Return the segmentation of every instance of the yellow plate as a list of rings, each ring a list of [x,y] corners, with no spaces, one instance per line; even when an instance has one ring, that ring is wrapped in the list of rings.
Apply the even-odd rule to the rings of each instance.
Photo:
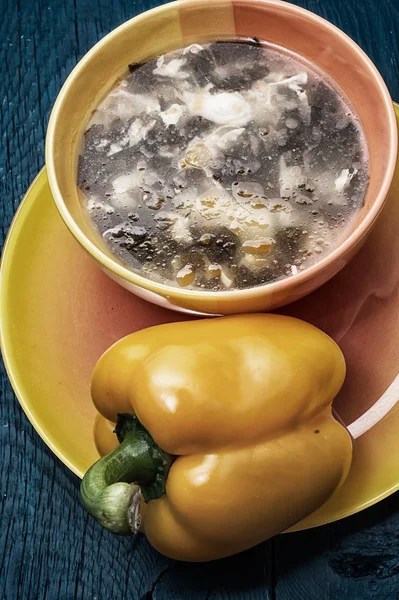
[[[32,184],[15,218],[3,254],[0,303],[1,342],[5,364],[14,389],[26,414],[44,441],[63,462],[80,477],[98,456],[93,442],[92,431],[95,414],[89,395],[91,371],[102,352],[119,338],[135,330],[158,323],[187,318],[146,303],[124,290],[101,272],[94,262],[78,245],[64,225],[53,203],[44,169]],[[303,318],[322,328],[339,343],[347,359],[348,377],[333,407],[355,436],[353,465],[346,484],[320,509],[293,529],[317,526],[357,512],[379,501],[399,488],[399,451],[397,442],[399,429],[399,215],[399,172],[398,168],[387,204],[368,242],[348,266],[323,288],[281,312]]]

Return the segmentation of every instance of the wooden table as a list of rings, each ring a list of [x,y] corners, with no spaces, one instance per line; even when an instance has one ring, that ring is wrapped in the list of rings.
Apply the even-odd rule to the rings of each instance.
[[[335,524],[306,532],[280,536],[240,556],[210,564],[189,565],[168,560],[153,551],[142,536],[134,540],[114,537],[103,530],[82,510],[78,494],[79,480],[54,457],[33,429],[18,404],[2,367],[0,375],[0,467],[1,471],[0,600],[293,600],[366,599],[399,600],[399,508],[397,495],[362,513]],[[3,241],[14,213],[27,187],[43,164],[46,125],[52,105],[63,82],[80,57],[102,36],[130,17],[157,4],[157,0],[2,0],[0,26],[0,85],[1,115],[0,204],[1,237]],[[299,4],[334,22],[358,42],[374,61],[388,84],[393,98],[399,99],[399,0],[299,0]]]

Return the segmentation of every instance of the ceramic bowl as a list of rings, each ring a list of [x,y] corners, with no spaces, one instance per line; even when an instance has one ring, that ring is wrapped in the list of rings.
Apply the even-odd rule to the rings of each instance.
[[[83,57],[66,81],[56,101],[49,123],[46,144],[46,162],[51,191],[60,214],[73,235],[109,276],[134,293],[154,303],[176,310],[201,314],[228,314],[269,310],[296,300],[323,284],[345,266],[366,239],[385,201],[394,172],[397,148],[397,131],[393,105],[386,87],[376,68],[360,48],[344,33],[328,22],[308,11],[280,0],[180,0],[146,12],[121,25],[100,41]],[[352,230],[337,248],[317,263],[296,275],[276,282],[244,290],[215,292],[181,289],[155,282],[127,269],[113,256],[89,223],[82,208],[77,189],[77,162],[82,136],[92,112],[121,76],[127,73],[127,64],[146,61],[161,54],[194,43],[237,37],[258,38],[296,52],[323,70],[335,80],[349,99],[363,126],[370,154],[370,181],[364,205]]]

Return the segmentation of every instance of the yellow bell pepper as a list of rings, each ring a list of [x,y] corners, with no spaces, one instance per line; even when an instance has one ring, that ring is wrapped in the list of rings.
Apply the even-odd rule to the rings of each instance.
[[[142,528],[152,545],[165,555],[181,560],[202,561],[224,557],[251,547],[290,527],[322,505],[345,479],[351,463],[352,445],[349,432],[333,418],[331,405],[345,378],[345,363],[341,351],[332,339],[312,325],[291,317],[255,314],[168,324],[141,330],[118,341],[98,361],[92,377],[92,399],[101,415],[115,423],[120,445],[90,468],[83,480],[81,490],[84,505],[105,528],[120,534],[135,534],[140,526],[140,511],[143,515]]]

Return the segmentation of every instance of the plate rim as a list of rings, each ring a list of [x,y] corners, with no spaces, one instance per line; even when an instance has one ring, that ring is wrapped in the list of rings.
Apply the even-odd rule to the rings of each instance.
[[[13,243],[14,245],[18,242],[13,242],[14,234],[17,227],[22,227],[27,214],[31,207],[29,201],[33,191],[37,187],[44,184],[46,179],[47,174],[46,167],[43,166],[32,181],[24,195],[15,213],[6,236],[1,255],[0,262],[0,350],[6,372],[15,395],[20,405],[32,426],[44,442],[63,464],[71,471],[81,479],[83,474],[59,449],[38,422],[28,404],[24,399],[24,395],[20,388],[14,375],[13,371],[7,350],[6,315],[5,304],[6,288],[8,265],[12,263]]]

